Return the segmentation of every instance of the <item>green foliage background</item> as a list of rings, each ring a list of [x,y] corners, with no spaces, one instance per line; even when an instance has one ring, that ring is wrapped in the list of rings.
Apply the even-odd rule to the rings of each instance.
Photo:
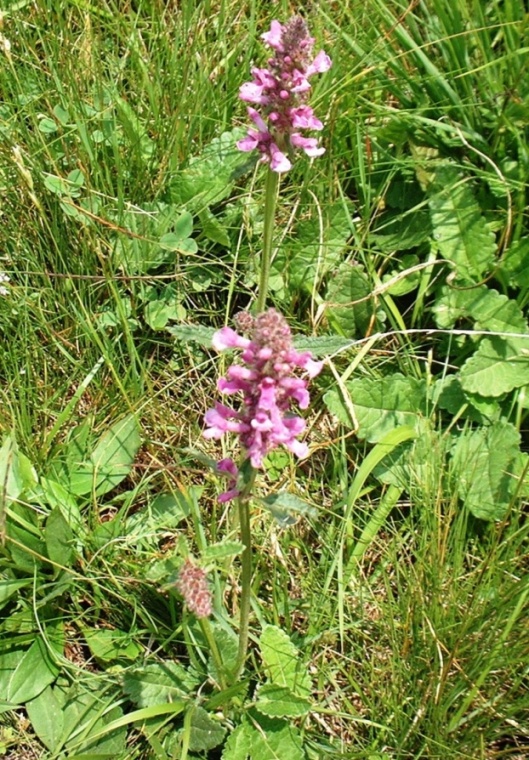
[[[246,124],[237,89],[266,54],[258,38],[274,17],[283,20],[301,9],[288,2],[20,1],[6,3],[0,14],[0,269],[11,277],[0,300],[0,434],[0,754],[8,758],[318,758],[523,758],[529,750],[527,554],[529,331],[529,245],[526,189],[529,172],[529,15],[516,0],[321,1],[304,7],[311,30],[333,59],[333,68],[314,84],[313,106],[324,122],[325,155],[311,165],[301,156],[282,183],[271,284],[273,304],[289,318],[298,344],[326,359],[326,369],[314,384],[308,438],[313,455],[299,466],[279,450],[270,456],[251,523],[257,540],[250,663],[243,681],[223,691],[216,688],[218,677],[200,627],[183,609],[173,581],[186,554],[199,557],[210,573],[215,600],[214,636],[228,670],[236,655],[238,560],[241,551],[235,517],[215,502],[220,485],[212,469],[221,449],[201,439],[203,413],[211,405],[222,361],[210,351],[212,332],[250,304],[257,279],[263,224],[263,171],[234,147]]]

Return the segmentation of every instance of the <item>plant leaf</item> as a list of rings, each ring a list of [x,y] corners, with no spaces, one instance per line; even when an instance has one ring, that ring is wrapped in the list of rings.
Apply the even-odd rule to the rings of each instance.
[[[503,422],[497,422],[489,427],[466,431],[459,436],[452,450],[453,480],[459,494],[465,505],[475,517],[487,520],[498,520],[504,517],[518,482],[518,477],[513,473],[518,466],[520,435],[513,425]]]
[[[463,366],[460,372],[461,385],[465,391],[483,396],[497,397],[509,392],[514,389],[529,384],[529,334],[526,339],[522,338],[505,340],[497,337],[486,338],[481,341],[477,350]]]
[[[188,696],[198,683],[198,679],[187,670],[177,663],[170,661],[152,663],[140,668],[128,671],[124,674],[123,687],[124,691],[138,707],[148,707],[167,702],[174,702]]]
[[[366,275],[360,266],[349,262],[343,262],[333,274],[328,286],[325,297],[327,304],[327,315],[333,326],[338,327],[337,331],[348,337],[352,337],[356,335],[364,335],[372,323],[375,315],[375,302],[370,297],[371,287]]]
[[[63,707],[64,705],[63,692],[48,685],[40,695],[26,704],[26,709],[33,729],[42,743],[53,752],[60,747],[60,740],[64,731],[64,722]]]
[[[375,444],[388,432],[400,426],[415,427],[426,415],[426,382],[396,373],[380,379],[362,378],[356,379],[346,384],[346,389],[349,394],[358,422],[357,436]],[[336,415],[343,424],[352,427],[352,421],[346,404],[340,390],[333,389],[324,394],[324,400],[330,412]]]
[[[433,236],[442,257],[456,264],[457,279],[469,282],[479,282],[494,264],[496,249],[496,245],[493,233],[488,229],[485,219],[467,181],[461,175],[455,166],[448,163],[437,167],[434,179],[428,190]]]
[[[306,699],[311,693],[311,682],[305,666],[299,660],[299,652],[285,632],[276,626],[266,625],[263,630],[259,643],[264,667],[270,681],[273,685],[287,688],[294,694]]]
[[[310,702],[305,698],[293,694],[290,689],[272,684],[265,684],[259,688],[257,695],[256,709],[263,714],[272,717],[300,717],[307,714],[310,708]]]
[[[221,744],[227,731],[216,721],[212,719],[205,709],[199,706],[193,706],[191,709],[193,710],[190,727],[190,735],[189,746],[192,751],[197,752],[205,752],[216,747]]]

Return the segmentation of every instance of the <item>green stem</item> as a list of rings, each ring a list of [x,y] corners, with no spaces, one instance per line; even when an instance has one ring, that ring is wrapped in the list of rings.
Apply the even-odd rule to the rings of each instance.
[[[208,642],[212,657],[216,667],[220,689],[225,690],[227,686],[225,676],[224,666],[212,629],[209,619],[205,618],[201,618],[199,621],[203,632]]]
[[[241,558],[241,590],[239,620],[239,642],[237,660],[234,675],[234,681],[238,680],[244,668],[248,649],[249,631],[249,620],[251,596],[252,564],[252,549],[249,504],[251,491],[255,480],[255,471],[253,467],[248,482],[243,492],[238,499],[240,530],[241,539],[244,546]]]
[[[268,168],[267,172],[265,188],[264,227],[262,258],[260,266],[260,272],[256,308],[258,314],[265,310],[266,302],[268,293],[270,272],[273,237],[275,222],[275,212],[279,183],[279,174]]]

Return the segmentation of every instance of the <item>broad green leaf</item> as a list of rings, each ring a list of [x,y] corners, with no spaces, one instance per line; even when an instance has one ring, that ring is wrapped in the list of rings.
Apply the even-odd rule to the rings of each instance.
[[[529,380],[529,334],[527,338],[521,338],[505,340],[501,338],[486,338],[481,341],[477,350],[463,366],[460,373],[461,385],[465,391],[483,396],[497,397],[528,384]]]
[[[370,231],[369,237],[383,253],[392,253],[396,251],[404,251],[416,247],[428,240],[432,233],[432,229],[430,217],[428,210],[421,208],[409,210],[405,213],[387,212],[380,217],[374,230]]]
[[[380,379],[360,378],[346,383],[346,388],[358,422],[358,437],[376,443],[388,432],[397,427],[417,425],[426,414],[426,382],[396,373]],[[348,408],[339,389],[333,389],[324,394],[324,400],[330,412],[336,415],[343,424],[352,428],[353,424]]]
[[[183,493],[176,491],[172,493],[163,493],[156,496],[153,500],[151,504],[128,517],[126,521],[127,533],[137,533],[144,531],[171,530],[178,526],[189,514],[190,509],[189,504]]]
[[[40,695],[26,704],[26,709],[34,731],[42,743],[52,752],[59,748],[61,738],[64,732],[64,717],[63,713],[64,701],[63,693],[59,690],[49,686],[42,691]]]
[[[529,327],[518,304],[513,300],[491,288],[482,285],[476,288],[468,289],[461,289],[445,286],[442,291],[442,295],[436,302],[433,308],[438,326],[444,329],[450,329],[459,321],[463,319],[471,319],[475,330],[488,330],[492,332],[519,333],[529,332]]]
[[[97,629],[83,628],[83,634],[91,652],[96,659],[103,663],[107,663],[118,660],[136,660],[142,653],[142,647],[134,641],[127,632],[116,629]]]
[[[464,391],[459,375],[448,375],[435,381],[432,394],[432,402],[442,409],[446,410],[452,414],[479,423],[489,423],[499,418],[501,411],[499,403],[493,399],[479,396],[475,394]]]
[[[190,342],[196,342],[200,345],[207,348],[211,348],[211,342],[215,329],[200,325],[176,325],[166,329],[168,332],[173,335],[179,340],[185,343]]]
[[[144,311],[144,318],[149,327],[154,330],[161,330],[165,328],[169,321],[173,320],[176,321],[185,317],[186,311],[184,307],[178,298],[174,298],[173,300],[169,301],[163,299],[151,301],[146,304]]]
[[[273,685],[287,688],[295,695],[306,698],[311,694],[311,682],[305,666],[299,660],[299,652],[285,632],[276,626],[266,624],[261,635],[259,644],[264,668],[270,681]]]
[[[452,450],[453,482],[463,503],[475,517],[488,520],[498,520],[503,518],[508,508],[512,496],[516,489],[518,478],[514,473],[518,468],[520,433],[511,425],[504,422],[497,422],[490,426],[463,432],[458,438]]]
[[[29,585],[33,585],[33,579],[15,580],[8,580],[0,579],[0,609],[5,606],[11,597],[18,593],[19,590]]]
[[[177,663],[170,661],[149,664],[141,668],[129,671],[124,674],[123,687],[124,691],[138,707],[148,707],[167,702],[178,701],[183,697],[187,697],[199,683],[197,677]]]
[[[22,704],[36,697],[58,677],[59,669],[48,649],[48,644],[39,635],[27,650],[16,649],[0,657],[0,693],[5,701],[14,705]]]
[[[224,540],[224,541],[208,545],[202,553],[202,559],[204,563],[208,563],[213,562],[230,557],[235,557],[242,553],[244,549],[244,544],[239,541]]]
[[[238,638],[233,631],[225,629],[214,622],[211,624],[213,635],[226,673],[233,672],[236,666],[238,653]],[[208,671],[218,683],[220,675],[214,658],[211,655],[208,661]]]
[[[221,744],[227,731],[216,721],[200,706],[192,706],[192,713],[190,725],[190,735],[189,746],[192,752],[205,752],[214,748]]]
[[[266,726],[254,725],[246,722],[236,728],[228,738],[222,753],[222,760],[304,760],[305,756],[300,735],[295,727],[282,720],[270,720]],[[263,722],[267,719],[263,718]]]
[[[256,709],[263,714],[272,717],[300,717],[307,714],[310,708],[310,703],[306,698],[295,695],[288,688],[271,684],[267,684],[260,687],[257,693]]]
[[[467,181],[454,165],[444,164],[436,169],[434,181],[428,189],[433,236],[442,257],[455,264],[458,280],[468,282],[479,282],[495,263],[496,244],[493,233],[488,229],[486,221]]]
[[[63,515],[59,507],[55,507],[50,514],[46,522],[46,526],[44,531],[46,546],[49,559],[63,566],[69,566],[74,555],[73,534],[72,530]]]
[[[331,270],[342,262],[348,239],[351,235],[350,214],[340,201],[324,209],[322,224],[315,208],[312,217],[299,223],[294,237],[284,243],[273,263],[272,268],[274,272],[287,273],[290,279],[290,285],[297,289],[301,289],[311,292]]]
[[[199,213],[199,217],[203,234],[212,241],[228,249],[231,247],[231,242],[226,228],[208,209],[204,209]]]
[[[339,333],[350,338],[356,335],[364,335],[370,326],[376,328],[376,319],[373,325],[375,314],[375,301],[370,298],[371,286],[365,273],[360,266],[346,261],[337,268],[329,282],[325,297],[327,304],[326,312],[329,320]]]
[[[256,163],[254,157],[249,157],[237,149],[236,142],[246,134],[246,130],[238,128],[224,133],[204,147],[200,155],[192,157],[189,162],[189,166],[179,172],[172,180],[169,187],[170,196],[172,201],[177,204],[185,205],[198,213],[213,203],[217,203],[230,195],[235,181],[243,173],[251,168]]]
[[[511,245],[506,253],[500,266],[500,270],[506,275],[506,279],[510,284],[514,284],[521,288],[526,289],[529,287],[529,237],[526,236]]]
[[[8,505],[10,501],[15,501],[23,492],[34,487],[38,481],[36,473],[31,463],[25,455],[20,452],[14,435],[8,435],[5,439],[0,449],[0,505],[4,499]]]
[[[48,478],[42,477],[40,483],[42,496],[53,509],[59,509],[66,522],[76,536],[83,536],[85,532],[85,528],[79,506],[73,495],[60,483],[52,479]]]
[[[93,464],[97,487],[97,493],[101,495],[111,490],[123,480],[130,472],[136,455],[141,444],[138,424],[134,415],[130,415],[115,423],[102,435],[92,453],[91,460]]]
[[[75,684],[67,691],[63,712],[63,735],[61,739],[61,744],[65,743],[67,751],[66,756],[70,759],[77,757],[91,758],[95,760],[99,757],[114,758],[122,757],[124,753],[127,733],[125,727],[118,726],[111,728],[107,731],[106,727],[119,721],[123,713],[119,706],[113,706],[117,700],[117,695],[108,694],[108,687],[105,683],[100,689],[86,689],[82,684]]]
[[[43,117],[39,122],[38,127],[39,131],[45,134],[53,134],[58,130],[58,126],[54,120],[48,117]]]
[[[321,358],[333,355],[354,347],[355,341],[341,336],[332,335],[310,336],[295,335],[293,341],[295,348],[300,351],[310,351],[315,358]]]
[[[317,510],[307,502],[294,494],[283,491],[259,499],[260,504],[271,512],[275,519],[283,526],[291,525],[297,523],[297,518],[293,515],[302,515],[313,518],[317,516]]]

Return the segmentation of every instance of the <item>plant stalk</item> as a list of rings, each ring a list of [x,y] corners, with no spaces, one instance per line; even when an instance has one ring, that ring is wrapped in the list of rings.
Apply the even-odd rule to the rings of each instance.
[[[252,552],[250,518],[249,504],[256,473],[253,467],[244,491],[238,498],[239,519],[241,540],[244,546],[241,558],[241,589],[239,619],[239,641],[237,659],[234,674],[234,682],[238,680],[244,668],[248,649],[249,631],[249,619],[251,603],[252,557]]]
[[[265,190],[264,227],[262,257],[260,268],[259,282],[256,306],[256,314],[262,313],[265,309],[269,286],[273,237],[275,222],[275,211],[278,194],[279,180],[279,174],[268,168],[266,177]]]

